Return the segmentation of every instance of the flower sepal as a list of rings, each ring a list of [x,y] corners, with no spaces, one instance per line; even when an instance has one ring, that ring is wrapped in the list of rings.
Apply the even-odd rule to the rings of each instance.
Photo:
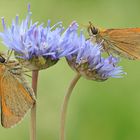
[[[109,78],[105,78],[99,75],[97,70],[95,69],[93,70],[88,67],[89,65],[88,61],[86,61],[86,60],[81,63],[80,64],[76,63],[76,59],[72,58],[74,59],[68,60],[67,58],[67,61],[69,65],[72,69],[78,73],[79,73],[85,78],[89,80],[99,81],[99,82],[107,80]]]
[[[15,54],[16,60],[17,58],[19,62],[26,68],[27,68],[32,71],[35,70],[40,70],[48,68],[54,65],[58,62],[59,59],[52,59],[51,57],[37,56],[33,56],[32,58],[28,59],[23,59],[20,55],[20,53],[19,55],[16,51],[14,54]]]

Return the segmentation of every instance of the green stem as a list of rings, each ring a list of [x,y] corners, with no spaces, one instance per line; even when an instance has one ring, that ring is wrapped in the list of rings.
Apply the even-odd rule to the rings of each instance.
[[[65,140],[65,129],[66,117],[68,105],[69,100],[73,90],[76,84],[80,78],[81,76],[78,72],[74,77],[70,84],[66,93],[64,99],[62,106],[61,119],[60,135],[60,140]]]
[[[36,103],[35,103],[32,108],[31,111],[31,127],[30,136],[30,140],[36,140]],[[39,72],[37,69],[36,71],[32,71],[32,87],[34,91],[36,97],[37,99],[37,88],[38,76]]]

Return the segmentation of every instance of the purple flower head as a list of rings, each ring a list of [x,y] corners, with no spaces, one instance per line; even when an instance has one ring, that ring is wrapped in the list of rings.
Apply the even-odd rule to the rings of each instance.
[[[10,27],[6,27],[6,25],[3,17],[2,19],[2,23],[4,31],[0,33],[0,37],[2,38],[3,42],[3,44],[7,46],[9,49],[14,51],[15,53],[16,58],[17,58],[23,62],[24,61],[25,62],[26,60],[26,65],[27,67],[29,61],[34,65],[38,67],[39,67],[45,64],[47,66],[43,66],[43,68],[52,65],[58,61],[60,57],[64,55],[65,53],[61,51],[60,50],[59,44],[60,44],[61,35],[63,31],[62,23],[60,22],[52,26],[50,24],[50,20],[48,20],[47,26],[44,27],[43,24],[40,24],[39,26],[38,22],[32,23],[31,17],[30,6],[29,4],[28,9],[28,13],[24,21],[23,19],[22,22],[19,22],[19,18],[17,15],[14,21],[13,19],[12,25]]]
[[[79,37],[76,31],[71,34],[72,43],[69,44],[71,44],[71,48],[74,50],[73,53],[67,55],[66,58],[68,62],[69,65],[77,72],[88,79],[99,81],[103,81],[109,78],[110,77],[118,78],[122,77],[122,74],[124,74],[122,67],[118,66],[117,65],[119,61],[119,59],[112,56],[110,56],[107,58],[103,58],[101,55],[102,42],[101,44],[91,44],[93,43],[89,41],[91,40],[86,40],[82,32],[81,33]],[[75,27],[70,26],[69,29],[70,30]]]

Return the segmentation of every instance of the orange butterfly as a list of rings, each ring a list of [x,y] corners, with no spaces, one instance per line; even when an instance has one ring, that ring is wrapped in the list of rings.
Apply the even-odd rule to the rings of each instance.
[[[21,120],[30,108],[32,108],[32,107],[35,102],[35,98],[34,93],[32,89],[28,84],[26,80],[22,71],[22,69],[18,62],[14,60],[10,60],[6,61],[6,60],[1,54],[0,56],[0,95],[1,99],[0,104],[1,102],[1,123],[3,127],[8,128],[16,124],[21,121]]]
[[[120,55],[129,59],[140,59],[140,28],[134,28],[116,29],[112,29],[100,30],[97,28],[93,26],[91,22],[89,22],[88,31],[88,32],[90,36],[90,40],[93,42],[99,43],[102,42],[104,51],[108,52],[109,53],[114,53],[118,55]]]

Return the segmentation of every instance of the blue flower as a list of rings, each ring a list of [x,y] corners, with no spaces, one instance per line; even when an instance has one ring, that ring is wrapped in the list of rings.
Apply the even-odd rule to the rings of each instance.
[[[83,76],[88,79],[99,81],[103,81],[111,77],[115,78],[119,78],[122,77],[122,74],[125,74],[122,69],[122,67],[118,66],[117,65],[119,61],[119,59],[112,56],[106,57],[108,58],[103,58],[101,53],[102,43],[100,44],[93,44],[90,40],[86,40],[82,32],[81,33],[79,37],[76,30],[75,30],[72,31],[71,36],[72,43],[70,43],[68,48],[75,50],[75,52],[71,53],[72,54],[66,56],[66,58],[70,67]],[[75,24],[73,24],[67,30],[71,31],[72,28],[75,28]],[[66,34],[66,38],[68,38],[67,36]]]
[[[63,41],[62,42],[61,36],[64,29],[63,29],[61,21],[52,26],[50,26],[50,20],[48,20],[47,26],[43,27],[43,24],[38,25],[38,22],[32,23],[31,17],[30,6],[28,6],[28,13],[26,18],[21,23],[19,22],[19,18],[17,15],[14,21],[13,19],[12,25],[10,27],[6,27],[6,25],[3,17],[2,19],[2,23],[4,31],[0,33],[0,37],[2,38],[4,45],[6,45],[9,49],[14,51],[16,58],[18,58],[22,64],[23,62],[27,68],[31,64],[29,63],[33,64],[33,68],[31,69],[38,69],[40,66],[40,69],[48,67],[56,63],[59,59],[59,58],[64,56],[65,55],[65,51],[60,49],[59,45],[61,45]]]

